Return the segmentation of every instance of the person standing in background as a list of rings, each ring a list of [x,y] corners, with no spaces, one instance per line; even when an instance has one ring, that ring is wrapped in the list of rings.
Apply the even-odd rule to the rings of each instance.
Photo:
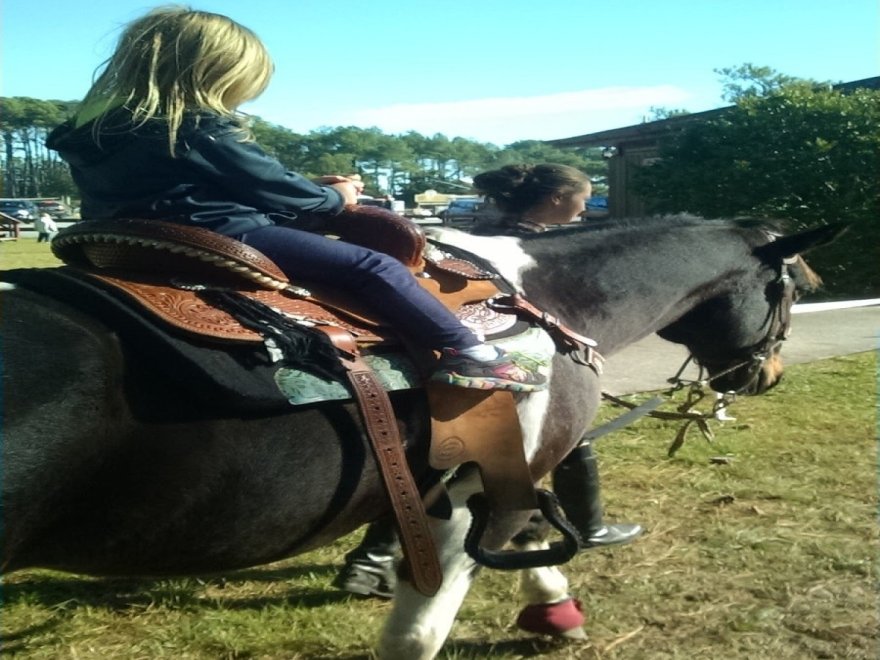
[[[37,217],[34,223],[35,230],[37,231],[37,242],[49,242],[54,235],[58,230],[58,226],[52,217],[47,212],[43,211]]]

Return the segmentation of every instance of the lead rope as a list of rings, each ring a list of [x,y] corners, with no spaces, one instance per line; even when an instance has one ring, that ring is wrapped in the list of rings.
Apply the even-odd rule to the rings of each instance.
[[[668,421],[684,421],[666,452],[668,456],[672,457],[684,443],[686,436],[692,425],[696,426],[707,441],[711,443],[715,437],[709,425],[709,420],[714,420],[717,411],[727,406],[723,398],[716,401],[711,412],[702,412],[690,410],[694,405],[705,397],[705,393],[694,390],[688,392],[688,399],[674,411],[661,411],[650,409],[645,410],[639,417],[645,416]],[[616,405],[626,408],[633,412],[639,409],[639,405],[626,401],[603,390],[602,397]],[[601,431],[604,427],[587,433],[581,441],[598,438],[596,431]],[[647,404],[663,403],[663,398],[657,397]],[[629,418],[626,423],[632,423],[637,419]],[[609,430],[615,430],[621,426],[616,425]]]
[[[606,391],[602,391],[602,397],[613,404],[630,410],[618,418],[586,433],[580,442],[590,441],[600,436],[634,422],[638,419],[645,416],[668,421],[684,421],[667,450],[667,456],[672,457],[683,444],[690,429],[695,426],[710,444],[715,436],[709,425],[709,420],[716,420],[720,411],[726,408],[736,400],[736,392],[727,392],[716,398],[710,412],[701,412],[692,409],[708,395],[709,379],[704,378],[705,370],[701,366],[697,379],[693,380],[681,378],[684,371],[693,360],[693,356],[689,355],[674,376],[666,380],[673,386],[662,395],[641,404],[632,403],[613,395]],[[673,411],[659,411],[654,408],[671,399],[673,395],[687,387],[685,400]],[[745,362],[716,375],[713,379],[741,367]]]

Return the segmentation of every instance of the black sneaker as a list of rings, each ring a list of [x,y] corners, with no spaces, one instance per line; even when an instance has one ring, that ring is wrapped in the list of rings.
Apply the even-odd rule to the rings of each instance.
[[[539,362],[519,353],[509,353],[499,350],[499,357],[490,361],[478,361],[466,356],[454,349],[446,348],[442,352],[438,367],[429,380],[441,382],[456,386],[488,390],[505,390],[517,392],[528,392],[547,389],[546,377],[538,372]]]
[[[392,598],[397,581],[395,568],[393,562],[356,562],[344,565],[331,584],[336,588],[356,595],[388,599]]]
[[[587,534],[583,535],[584,547],[587,548],[626,544],[633,541],[642,534],[643,530],[642,526],[636,523],[620,523],[604,525],[598,529],[592,530]]]

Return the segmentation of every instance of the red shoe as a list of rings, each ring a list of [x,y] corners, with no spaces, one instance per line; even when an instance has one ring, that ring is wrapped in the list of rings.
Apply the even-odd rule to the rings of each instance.
[[[585,620],[580,601],[572,597],[557,603],[528,605],[519,614],[516,623],[519,628],[527,632],[538,634],[570,636],[575,638],[580,636],[575,632],[580,630]]]

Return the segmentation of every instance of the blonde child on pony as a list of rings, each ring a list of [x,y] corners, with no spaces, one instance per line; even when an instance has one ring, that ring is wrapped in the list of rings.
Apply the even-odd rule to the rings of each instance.
[[[171,221],[201,227],[235,238],[269,256],[293,280],[318,281],[346,289],[380,313],[411,341],[442,353],[432,379],[464,387],[529,391],[546,388],[545,377],[513,356],[482,342],[431,295],[422,289],[403,265],[387,255],[293,227],[299,213],[338,215],[346,205],[355,203],[361,184],[345,177],[330,176],[312,180],[289,170],[257,146],[237,108],[263,93],[273,73],[273,63],[262,41],[250,30],[223,15],[177,7],[161,7],[130,23],[122,34],[117,47],[83,101],[75,117],[53,131],[47,143],[68,162],[82,198],[83,219],[142,218]]]

